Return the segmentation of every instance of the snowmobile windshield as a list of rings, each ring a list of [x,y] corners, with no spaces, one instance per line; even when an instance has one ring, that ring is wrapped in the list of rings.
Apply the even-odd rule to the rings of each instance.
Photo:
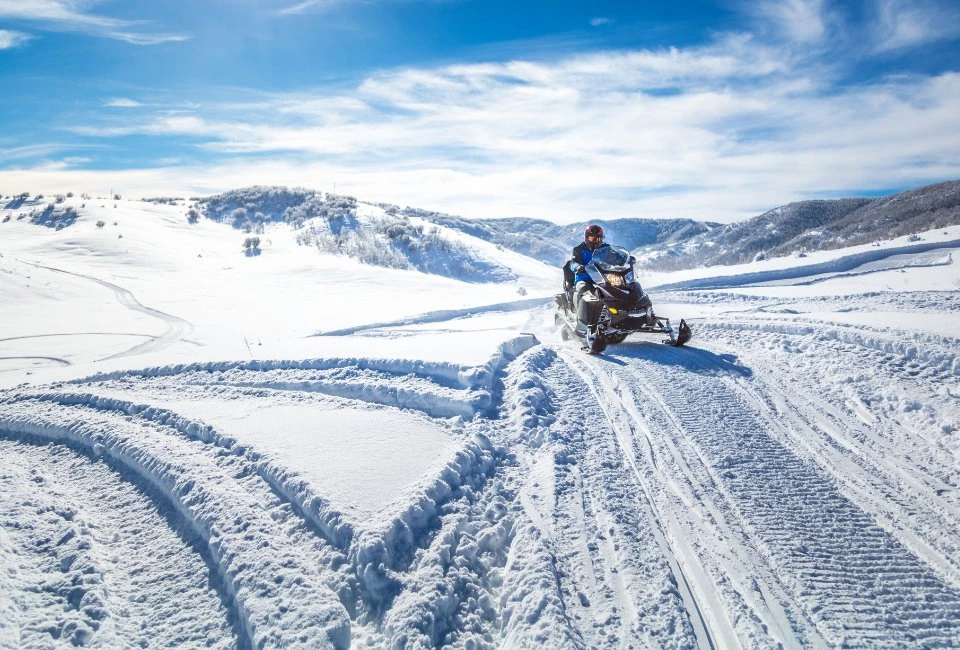
[[[631,267],[630,260],[630,254],[625,248],[609,246],[605,246],[594,251],[591,262],[596,264],[599,269],[609,272],[625,272],[629,271]]]

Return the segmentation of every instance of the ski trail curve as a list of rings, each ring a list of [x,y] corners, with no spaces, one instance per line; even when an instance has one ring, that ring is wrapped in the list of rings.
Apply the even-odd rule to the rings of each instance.
[[[93,282],[112,291],[120,304],[127,308],[161,320],[166,327],[165,331],[161,334],[127,350],[98,359],[97,361],[103,361],[139,355],[162,350],[182,339],[192,330],[192,324],[183,319],[144,305],[128,290],[124,288],[96,277],[25,261],[18,260],[28,265],[57,273],[69,275]]]

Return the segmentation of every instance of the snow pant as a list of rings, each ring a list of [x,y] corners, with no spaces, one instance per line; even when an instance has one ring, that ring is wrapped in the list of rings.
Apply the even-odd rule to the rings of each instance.
[[[592,282],[584,281],[579,281],[574,288],[573,305],[574,310],[577,314],[581,329],[585,329],[590,325],[595,322],[598,316],[601,305],[600,301],[584,301],[583,298],[588,292],[592,292],[594,286]]]

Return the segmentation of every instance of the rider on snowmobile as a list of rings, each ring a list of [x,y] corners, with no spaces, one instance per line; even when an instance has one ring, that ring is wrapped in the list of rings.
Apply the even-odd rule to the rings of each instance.
[[[598,249],[609,244],[604,244],[604,233],[601,226],[594,224],[588,226],[584,232],[584,241],[574,247],[569,266],[574,275],[573,307],[575,312],[581,299],[585,293],[593,288],[594,284],[585,267],[591,260]]]

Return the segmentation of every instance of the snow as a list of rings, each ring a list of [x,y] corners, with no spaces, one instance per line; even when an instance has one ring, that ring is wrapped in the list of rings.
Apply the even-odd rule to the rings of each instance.
[[[0,280],[0,490],[0,647],[122,646],[303,647],[744,647],[955,647],[960,644],[960,317],[960,229],[954,228],[869,246],[642,279],[659,313],[690,321],[695,337],[684,349],[632,338],[594,358],[562,341],[551,316],[559,271],[454,230],[443,232],[462,247],[509,270],[516,280],[496,284],[374,267],[300,245],[286,224],[267,226],[261,256],[242,254],[243,233],[213,221],[187,224],[187,206],[72,198],[78,220],[58,231],[16,217],[46,202],[0,210]],[[359,204],[362,218],[380,215],[380,207]]]
[[[356,521],[376,515],[424,475],[437,475],[456,450],[455,438],[426,418],[405,412],[337,407],[330,404],[276,404],[276,398],[247,398],[240,409],[235,399],[180,401],[151,401],[152,405],[160,406],[230,433],[239,443],[258,449],[268,449],[271,457],[284,466],[298,473],[329,498],[333,505]],[[393,464],[393,459],[404,457],[404,464]]]

